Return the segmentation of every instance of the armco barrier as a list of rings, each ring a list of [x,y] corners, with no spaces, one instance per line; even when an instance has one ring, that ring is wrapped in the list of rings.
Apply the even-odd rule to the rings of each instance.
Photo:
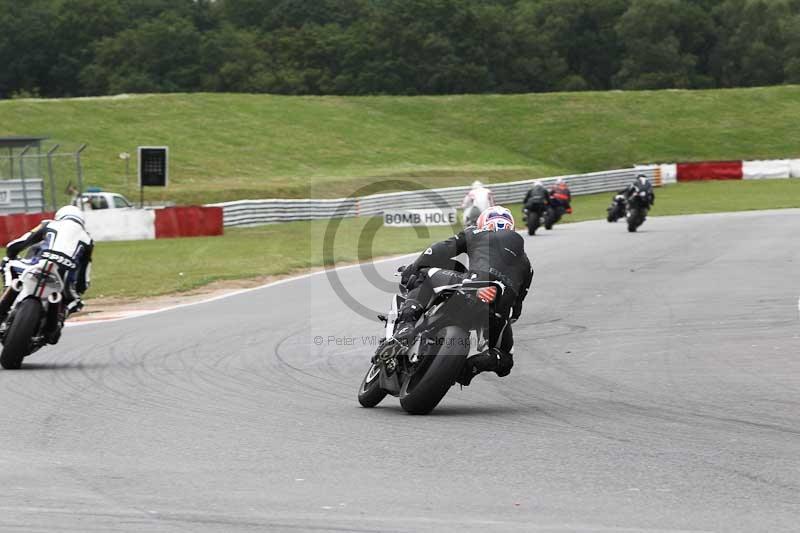
[[[248,226],[279,222],[347,217],[380,215],[386,209],[459,207],[463,198],[469,190],[468,186],[437,189],[406,191],[351,198],[331,199],[300,199],[294,200],[280,199],[248,200],[211,204],[224,210],[224,226]],[[498,203],[512,203],[521,202],[525,194],[535,181],[540,181],[548,187],[559,178],[565,179],[574,195],[581,195],[620,190],[630,183],[638,173],[643,173],[656,183],[657,166],[640,167],[585,174],[564,176],[489,185]],[[465,182],[471,181],[466,177]]]
[[[26,212],[31,213],[39,213],[45,209],[44,183],[43,179],[25,179],[24,182],[18,178],[13,180],[0,180],[0,215]]]
[[[155,238],[191,237],[198,236],[217,236],[223,234],[223,209],[218,207],[187,206],[189,207],[174,207],[155,210]]]

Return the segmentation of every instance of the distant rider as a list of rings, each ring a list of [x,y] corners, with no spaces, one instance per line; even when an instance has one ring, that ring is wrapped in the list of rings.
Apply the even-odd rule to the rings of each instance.
[[[648,208],[653,206],[655,201],[655,196],[651,182],[649,180],[645,174],[639,174],[631,184],[619,193],[623,195],[626,201],[629,200],[640,191],[646,191],[647,193]]]
[[[464,371],[457,381],[463,385],[468,385],[474,376],[483,371],[493,371],[500,377],[508,375],[513,365],[513,337],[511,325],[521,314],[523,301],[527,295],[533,276],[533,270],[524,249],[524,240],[514,229],[514,220],[510,211],[502,206],[495,206],[484,210],[479,217],[476,226],[465,229],[449,239],[434,244],[402,271],[401,283],[409,289],[407,299],[399,309],[396,339],[409,343],[414,333],[413,325],[421,316],[434,295],[434,287],[463,282],[466,278],[484,281],[500,281],[507,289],[496,304],[495,313],[489,320],[487,336],[488,349],[467,359]],[[454,257],[465,252],[469,259],[469,272],[456,271]],[[427,271],[428,267],[443,268],[431,274]]]
[[[554,187],[549,191],[550,202],[555,208],[562,207],[566,213],[572,213],[571,202],[571,192],[567,184],[564,179],[558,178]]]
[[[56,323],[53,330],[47,332],[47,340],[51,345],[58,342],[63,324],[68,315],[77,311],[83,307],[81,296],[88,288],[90,283],[91,261],[94,244],[92,239],[85,229],[85,221],[82,211],[77,207],[69,205],[61,208],[56,212],[54,220],[46,220],[20,237],[8,243],[6,256],[0,264],[5,272],[6,263],[15,259],[25,249],[32,249],[24,261],[31,264],[38,262],[43,254],[52,253],[65,260],[59,263],[71,262],[74,266],[62,266],[65,284],[63,299],[59,307]],[[23,269],[13,264],[5,278],[6,289],[0,298],[0,323],[4,322],[18,293],[11,288],[11,281],[20,275]]]
[[[476,220],[478,215],[488,208],[495,205],[494,195],[491,190],[485,187],[480,181],[477,180],[472,183],[471,189],[462,201],[463,217],[465,227]]]
[[[523,210],[529,210],[537,206],[545,206],[549,204],[550,198],[549,192],[540,181],[536,181],[531,189],[529,189],[523,201]]]

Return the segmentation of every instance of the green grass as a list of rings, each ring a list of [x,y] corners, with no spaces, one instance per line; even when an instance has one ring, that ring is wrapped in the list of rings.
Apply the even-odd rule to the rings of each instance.
[[[341,219],[337,229],[328,221],[298,222],[227,230],[224,237],[174,239],[147,241],[99,243],[96,248],[93,285],[88,297],[108,296],[134,298],[189,290],[216,280],[249,278],[294,272],[319,265],[354,261],[387,255],[423,250],[432,242],[451,236],[454,230],[447,227],[432,228],[418,235],[413,229],[383,228],[379,218]],[[694,213],[800,207],[800,180],[774,180],[770,181],[718,182],[679,184],[656,190],[657,200],[652,215],[676,215]],[[574,214],[565,217],[565,223],[604,218],[611,199],[611,192],[574,198]],[[331,253],[324,253],[324,242],[333,242]],[[335,229],[335,240],[325,233],[328,228]],[[519,218],[519,204],[509,206]]]
[[[170,145],[170,187],[165,191],[149,189],[147,198],[191,203],[265,197],[332,197],[348,195],[361,186],[388,177],[414,177],[426,185],[465,184],[475,177],[498,181],[610,169],[641,162],[722,159],[784,158],[800,155],[797,140],[800,129],[800,85],[768,88],[696,91],[565,93],[498,96],[482,95],[427,97],[287,97],[268,95],[200,94],[147,95],[118,98],[0,101],[1,135],[47,135],[64,146],[90,145],[84,155],[85,183],[119,191],[124,180],[124,164],[117,155],[144,145]]]

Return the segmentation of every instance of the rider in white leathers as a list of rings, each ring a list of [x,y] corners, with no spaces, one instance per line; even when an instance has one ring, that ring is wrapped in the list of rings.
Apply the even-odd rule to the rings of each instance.
[[[57,329],[48,333],[48,342],[55,344],[58,340],[63,323],[69,313],[75,312],[82,308],[81,296],[90,286],[91,261],[94,244],[92,239],[84,227],[85,222],[82,211],[74,206],[65,206],[57,211],[54,220],[46,220],[25,234],[7,244],[7,256],[0,264],[6,272],[5,290],[0,298],[0,324],[4,321],[18,293],[11,288],[11,281],[21,273],[22,269],[13,265],[10,269],[5,269],[6,264],[17,257],[23,250],[30,249],[34,251],[28,254],[27,262],[35,263],[43,253],[55,254],[60,259],[59,264],[63,265],[65,286],[62,303],[58,315]]]
[[[463,222],[466,227],[469,222],[474,223],[478,216],[489,207],[493,207],[495,203],[494,197],[492,191],[484,186],[481,182],[476,180],[472,185],[472,189],[467,194],[462,202],[463,216]]]

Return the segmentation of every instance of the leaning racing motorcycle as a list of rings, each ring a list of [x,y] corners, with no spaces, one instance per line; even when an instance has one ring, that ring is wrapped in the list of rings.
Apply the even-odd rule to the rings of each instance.
[[[72,259],[65,255],[54,251],[44,251],[35,261],[13,260],[6,265],[4,270],[6,285],[17,294],[6,319],[0,326],[0,341],[4,345],[0,354],[0,365],[6,369],[19,369],[23,359],[47,344],[47,333],[57,330],[58,312],[63,302],[63,295],[65,284],[62,272],[77,268]],[[19,276],[13,276],[11,272],[17,272]]]
[[[464,210],[463,215],[463,224],[465,228],[467,227],[474,226],[477,222],[477,220],[481,213],[481,210],[476,206],[472,205]]]
[[[624,194],[616,194],[613,199],[611,205],[607,209],[607,220],[609,223],[613,223],[626,215],[626,203]]]
[[[551,200],[549,205],[545,211],[543,217],[543,223],[546,230],[551,230],[555,224],[560,221],[564,214],[572,214],[572,209],[568,205],[556,200]]]
[[[629,232],[636,232],[638,227],[642,225],[646,218],[650,207],[648,191],[641,189],[637,187],[627,200],[626,212],[626,216]]]
[[[479,351],[487,347],[489,319],[505,288],[500,281],[465,280],[460,283],[435,288],[433,300],[414,326],[413,340],[403,343],[394,338],[398,310],[406,298],[408,289],[401,287],[401,293],[393,296],[388,316],[377,317],[385,323],[385,335],[372,359],[371,364],[359,388],[358,401],[364,407],[376,407],[388,394],[398,397],[402,408],[410,414],[428,414],[437,406],[461,373],[470,350],[470,331],[476,331]],[[433,274],[437,269],[421,269],[424,275]]]
[[[542,221],[543,214],[545,211],[545,205],[539,201],[535,203],[532,203],[526,206],[523,210],[524,215],[528,232],[528,235],[535,235],[536,230],[538,229]]]

